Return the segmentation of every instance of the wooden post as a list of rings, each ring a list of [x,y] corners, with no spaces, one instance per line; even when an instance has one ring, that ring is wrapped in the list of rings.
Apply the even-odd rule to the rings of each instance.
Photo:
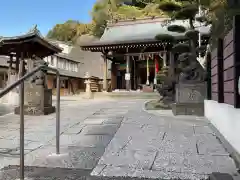
[[[104,71],[103,74],[104,74],[103,77],[103,91],[106,91],[107,93],[107,74],[108,70],[107,67],[108,69],[107,64],[107,59],[105,54],[103,55],[102,55],[104,62],[103,67],[104,65],[103,70]]]
[[[18,73],[20,64],[19,59],[19,55],[16,55],[16,61],[15,65],[16,69],[15,68],[16,72],[17,73]],[[25,70],[24,69],[24,71],[25,71]]]
[[[218,39],[217,56],[218,65],[217,69],[218,75],[218,102],[220,103],[224,103],[224,90],[223,73],[223,39]]]
[[[147,56],[147,78],[146,85],[149,85],[149,56]]]
[[[234,107],[236,108],[240,108],[240,70],[240,55],[239,51],[240,45],[240,36],[238,32],[240,30],[239,19],[240,21],[240,17],[239,15],[235,15],[233,19],[234,29],[234,36],[233,34],[234,40],[234,50],[235,54],[234,63]]]
[[[10,55],[9,66],[8,72],[8,76],[9,78],[12,73],[12,67],[13,59],[13,55]]]
[[[170,72],[169,70],[170,76],[174,78],[175,76],[175,67],[176,69],[175,65],[174,54],[171,52],[169,52],[169,56],[170,62],[169,60],[170,64]]]
[[[112,89],[110,90],[115,90],[117,87],[117,82],[116,84],[117,80],[116,77],[117,79],[116,68],[116,63],[112,61],[111,66],[111,83]]]
[[[157,76],[159,69],[159,55],[155,55],[153,56],[154,58],[155,66],[155,70],[154,73],[155,71],[154,83],[156,86],[157,82]]]
[[[130,73],[130,56],[128,55],[126,57],[126,72],[125,76],[126,84],[126,90],[129,91],[130,91],[131,87],[131,83],[130,78],[131,80]],[[128,47],[126,51],[127,51],[128,54],[128,49]]]
[[[208,51],[207,56],[207,60],[206,64],[207,62],[206,66],[208,67],[206,67],[207,73],[207,99],[210,100],[212,99],[212,86],[211,71],[211,55]]]
[[[167,65],[166,61],[167,61],[166,51],[164,51],[163,58],[163,67],[166,67]]]
[[[133,82],[134,86],[133,88],[134,88],[135,91],[137,89],[136,80],[136,62],[134,56],[132,56],[133,64],[133,69],[134,67],[133,71],[134,75],[133,73],[133,78],[134,84]]]

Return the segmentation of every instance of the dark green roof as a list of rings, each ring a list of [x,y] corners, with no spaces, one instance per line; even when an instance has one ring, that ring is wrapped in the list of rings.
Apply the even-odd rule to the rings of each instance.
[[[1,37],[0,40],[0,55],[9,55],[9,54],[18,52],[20,50],[25,51],[25,55],[27,56],[31,54],[37,55],[39,57],[44,57],[57,53],[61,52],[62,50],[61,48],[51,43],[41,35],[39,31],[35,28],[30,31],[27,33],[19,36],[7,37]]]
[[[189,29],[189,24],[188,20],[179,20],[173,21],[169,24],[166,24],[166,17],[165,19],[161,18],[157,18],[155,19],[135,20],[122,22],[118,22],[114,24],[110,25],[106,28],[104,33],[99,41],[97,41],[89,43],[81,44],[82,47],[92,46],[111,45],[122,44],[146,42],[156,42],[157,40],[155,39],[156,35],[161,34],[169,34],[175,36],[180,36],[178,37],[184,36],[184,33],[171,32],[167,30],[167,26],[171,24],[175,24],[184,26],[187,29]],[[202,34],[206,34],[210,32],[210,27],[202,27],[198,29]]]

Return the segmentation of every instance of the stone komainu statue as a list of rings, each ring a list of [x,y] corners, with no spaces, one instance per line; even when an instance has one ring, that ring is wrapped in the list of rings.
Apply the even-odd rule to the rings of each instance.
[[[46,87],[46,79],[45,81],[46,73],[48,71],[42,70],[40,71],[38,71],[33,77],[31,82],[37,84],[35,85],[40,85]],[[39,58],[34,57],[33,62],[33,67],[37,67],[43,65],[48,66],[48,63],[43,60]]]
[[[193,56],[189,53],[184,53],[180,55],[178,59],[180,63],[179,64],[178,68],[180,69],[179,78],[179,82],[202,82],[206,80],[206,73],[204,69],[201,65],[197,60],[195,56]]]

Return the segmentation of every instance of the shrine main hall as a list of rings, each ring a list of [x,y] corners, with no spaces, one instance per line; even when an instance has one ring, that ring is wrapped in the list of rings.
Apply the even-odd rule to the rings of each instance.
[[[109,22],[101,38],[92,42],[86,43],[80,45],[83,51],[101,52],[104,63],[103,72],[104,72],[103,79],[103,90],[107,92],[109,84],[107,78],[109,73],[111,73],[111,89],[114,90],[118,89],[133,90],[141,89],[149,92],[153,91],[154,84],[157,84],[157,74],[161,69],[162,67],[166,66],[170,67],[170,71],[175,71],[174,65],[176,60],[176,55],[170,51],[174,44],[167,41],[157,40],[156,38],[158,34],[170,35],[179,38],[178,42],[184,42],[184,39],[178,37],[184,37],[184,33],[174,32],[168,31],[169,24],[174,25],[179,25],[189,29],[189,24],[188,20],[177,20],[169,22],[169,18],[146,18],[144,19],[134,19],[122,21]],[[202,34],[201,43],[206,44],[208,40],[207,34],[209,33],[209,28],[205,27],[199,27],[198,31]],[[109,61],[111,61],[111,68],[108,67]]]

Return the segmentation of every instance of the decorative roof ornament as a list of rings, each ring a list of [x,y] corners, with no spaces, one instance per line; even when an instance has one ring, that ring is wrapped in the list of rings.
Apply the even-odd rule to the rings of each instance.
[[[30,29],[29,33],[34,33],[39,34],[41,32],[37,29],[37,25],[36,23],[33,27],[33,28]]]

